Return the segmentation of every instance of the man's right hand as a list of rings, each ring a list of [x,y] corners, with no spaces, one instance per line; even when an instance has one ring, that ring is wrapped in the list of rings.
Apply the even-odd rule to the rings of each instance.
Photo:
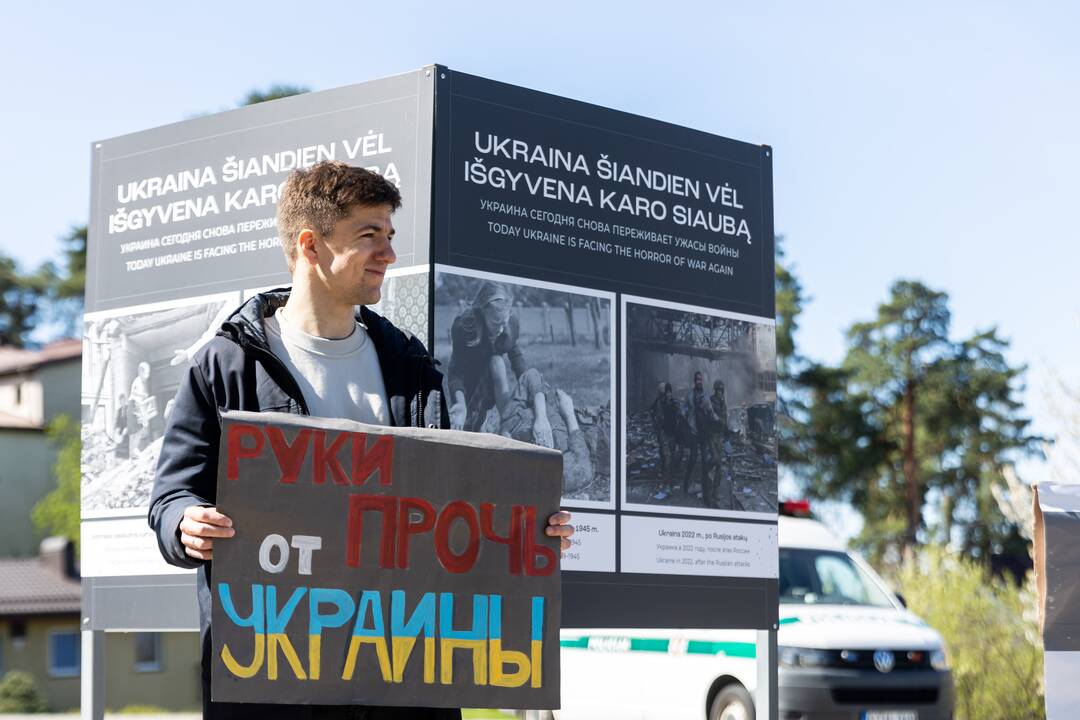
[[[199,560],[212,560],[214,538],[230,538],[235,534],[231,519],[217,511],[215,507],[192,506],[185,508],[183,519],[179,525],[181,543],[183,544],[187,555]]]

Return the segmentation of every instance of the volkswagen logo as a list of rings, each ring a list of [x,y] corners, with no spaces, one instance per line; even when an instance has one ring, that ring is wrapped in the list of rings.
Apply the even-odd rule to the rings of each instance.
[[[874,667],[881,673],[889,673],[895,666],[895,658],[893,652],[886,650],[877,650],[873,656]]]

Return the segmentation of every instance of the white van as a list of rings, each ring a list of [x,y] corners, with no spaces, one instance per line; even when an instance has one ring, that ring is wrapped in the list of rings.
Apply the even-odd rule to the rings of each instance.
[[[779,720],[946,720],[953,717],[954,690],[940,635],[910,611],[867,564],[846,549],[822,524],[806,517],[783,516],[779,520]],[[756,693],[755,633],[746,631],[690,630],[563,629],[561,639],[562,710],[554,715],[565,720],[606,717],[711,720],[752,720]],[[810,514],[806,503],[782,503],[782,513]]]

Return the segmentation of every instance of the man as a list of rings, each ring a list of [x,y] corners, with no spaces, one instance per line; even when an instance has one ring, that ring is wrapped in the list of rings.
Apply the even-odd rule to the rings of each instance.
[[[472,431],[479,431],[490,408],[496,407],[496,393],[490,369],[490,361],[494,358],[501,360],[505,356],[509,362],[514,379],[520,377],[527,369],[523,354],[518,344],[519,328],[518,318],[510,313],[512,298],[509,289],[501,283],[485,280],[479,286],[470,306],[455,319],[451,328],[451,356],[448,369],[448,388],[452,398],[452,404],[449,410],[451,428]]]
[[[710,462],[708,434],[714,417],[711,403],[704,389],[703,374],[698,370],[694,375],[694,384],[687,397],[685,415],[689,428],[690,455],[683,479],[683,494],[689,497],[690,479],[696,461],[700,455],[703,499],[707,507],[709,503],[706,495],[708,470]]]
[[[137,368],[137,374],[130,385],[129,396],[135,422],[135,430],[130,437],[130,455],[138,455],[153,441],[151,424],[157,417],[156,398],[150,394],[150,382],[151,368],[147,362],[140,362]]]
[[[234,312],[210,341],[196,351],[178,391],[161,450],[148,516],[164,558],[175,566],[199,568],[197,584],[202,635],[203,713],[206,718],[454,718],[460,712],[435,709],[365,708],[214,703],[210,701],[210,592],[214,544],[234,535],[233,521],[214,508],[220,432],[218,409],[291,412],[401,426],[448,427],[449,419],[440,391],[442,380],[423,344],[364,306],[379,301],[384,273],[394,260],[392,215],[402,202],[396,187],[375,173],[335,162],[326,162],[290,174],[278,205],[278,227],[292,279],[292,288],[257,295]],[[569,545],[568,512],[550,517],[546,534],[561,537],[564,551]]]
[[[709,437],[709,441],[714,473],[708,487],[703,487],[703,497],[706,507],[717,507],[714,487],[718,486],[723,489],[728,508],[731,509],[731,483],[727,477],[728,464],[725,446],[728,432],[728,421],[724,383],[720,379],[713,382],[713,394],[709,397],[713,417]]]
[[[531,368],[525,371],[518,380],[516,389],[512,391],[502,356],[494,356],[490,363],[500,421],[498,431],[503,436],[558,450],[563,453],[563,497],[579,491],[593,479],[593,464],[585,436],[578,423],[572,399],[561,388],[552,393],[559,413],[553,415],[548,412],[549,389],[538,370]]]
[[[117,459],[128,459],[130,456],[129,439],[129,421],[128,404],[126,396],[122,391],[118,395],[113,427],[114,433],[116,437],[114,453]]]
[[[676,454],[677,444],[678,405],[674,399],[672,385],[668,382],[658,383],[657,395],[650,409],[652,422],[660,457],[660,478],[667,479],[678,458]]]

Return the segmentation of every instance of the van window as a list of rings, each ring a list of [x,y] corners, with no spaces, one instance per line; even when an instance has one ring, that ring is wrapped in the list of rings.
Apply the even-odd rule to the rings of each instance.
[[[779,548],[779,591],[781,603],[798,604],[823,604],[862,605],[880,607],[893,607],[892,602],[862,570],[843,552],[789,548]]]

